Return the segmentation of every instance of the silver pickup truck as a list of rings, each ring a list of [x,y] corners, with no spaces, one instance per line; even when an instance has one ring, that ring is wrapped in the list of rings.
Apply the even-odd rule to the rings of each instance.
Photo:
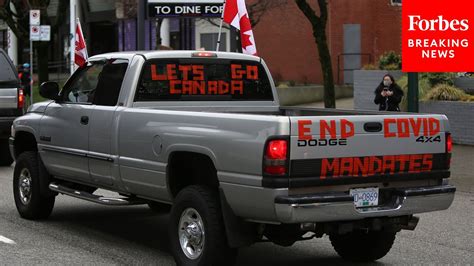
[[[88,65],[76,71],[60,91],[56,83],[43,83],[40,89],[41,96],[52,100],[32,105],[26,114],[14,121],[10,142],[12,154],[16,160],[13,185],[15,202],[21,218],[38,219],[49,217],[58,193],[110,206],[144,204],[156,211],[170,211],[169,234],[173,255],[178,265],[230,265],[236,257],[237,248],[265,240],[288,247],[296,241],[328,235],[339,256],[351,261],[375,261],[388,253],[399,230],[416,228],[418,219],[414,214],[448,209],[454,199],[455,187],[448,184],[451,144],[448,120],[444,115],[435,115],[281,107],[270,72],[261,58],[239,54],[185,51],[152,51],[103,54],[92,57]],[[106,196],[108,191],[117,192],[117,197]]]

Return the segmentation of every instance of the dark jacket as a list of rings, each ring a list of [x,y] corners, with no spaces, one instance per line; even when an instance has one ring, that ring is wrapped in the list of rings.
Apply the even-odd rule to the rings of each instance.
[[[383,97],[381,94],[384,88],[383,81],[377,88],[375,91],[375,96],[374,103],[379,105],[379,110],[382,111],[400,111],[399,104],[403,98],[404,94],[401,88],[396,84],[391,84],[388,90],[393,92],[393,95],[388,97]]]

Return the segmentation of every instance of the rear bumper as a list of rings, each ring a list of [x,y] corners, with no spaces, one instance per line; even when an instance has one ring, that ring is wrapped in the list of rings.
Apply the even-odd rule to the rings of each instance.
[[[450,185],[445,185],[441,186],[401,189],[393,190],[391,200],[382,206],[362,208],[355,209],[352,196],[342,192],[338,193],[331,193],[291,196],[280,196],[275,198],[275,211],[279,221],[285,223],[322,222],[352,220],[358,220],[373,217],[389,217],[409,215],[419,213],[443,210],[449,208],[453,201],[456,188]]]

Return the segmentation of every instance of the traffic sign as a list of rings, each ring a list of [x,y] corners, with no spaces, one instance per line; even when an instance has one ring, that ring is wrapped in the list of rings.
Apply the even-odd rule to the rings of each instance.
[[[30,26],[30,40],[33,41],[39,41],[40,39],[40,26]]]
[[[30,25],[34,25],[36,26],[40,25],[40,10],[30,10],[29,14],[30,16]]]
[[[51,27],[50,25],[41,25],[40,28],[40,41],[50,41],[50,37]]]

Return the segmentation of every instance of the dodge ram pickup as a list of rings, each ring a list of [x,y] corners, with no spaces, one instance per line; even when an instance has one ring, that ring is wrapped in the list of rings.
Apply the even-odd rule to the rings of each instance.
[[[93,56],[85,67],[78,68],[60,91],[58,84],[49,82],[40,86],[40,95],[51,100],[31,105],[26,115],[16,119],[11,130],[10,147],[12,155],[16,160],[13,179],[14,200],[20,216],[27,219],[46,219],[52,212],[56,195],[62,194],[109,206],[147,204],[154,211],[170,211],[169,234],[172,253],[177,265],[229,265],[234,262],[238,248],[258,242],[269,241],[287,247],[297,241],[328,236],[337,253],[348,261],[374,261],[388,254],[399,230],[414,230],[419,219],[414,214],[448,209],[454,199],[455,187],[449,185],[451,149],[451,138],[447,117],[440,115],[281,107],[269,69],[261,58],[233,53],[186,51],[150,51],[113,53]],[[105,196],[104,190],[116,193],[115,197]]]

